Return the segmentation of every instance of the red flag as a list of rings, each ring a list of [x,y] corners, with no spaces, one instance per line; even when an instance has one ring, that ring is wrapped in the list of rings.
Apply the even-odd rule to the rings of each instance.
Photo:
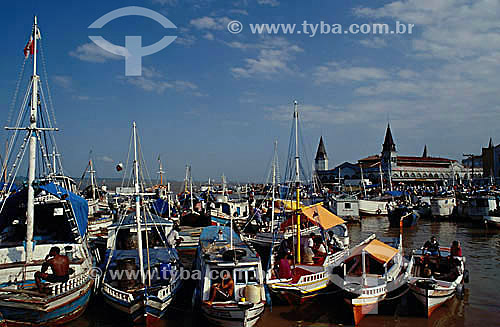
[[[29,54],[34,54],[34,48],[33,39],[31,36],[30,39],[24,49],[24,52],[25,58],[28,58]]]

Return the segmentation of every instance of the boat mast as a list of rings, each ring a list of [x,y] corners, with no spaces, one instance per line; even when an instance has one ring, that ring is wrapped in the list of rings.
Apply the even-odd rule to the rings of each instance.
[[[90,172],[89,170],[91,181],[92,195],[92,199],[95,200],[96,198],[96,187],[95,172],[92,159],[91,158],[89,162],[90,168]]]
[[[195,212],[194,211],[193,194],[192,176],[191,171],[191,166],[189,166],[189,174],[190,192],[190,199],[191,213]]]
[[[300,175],[299,162],[298,139],[298,102],[294,99],[294,110],[295,132],[295,177],[296,195],[296,199],[297,231],[297,263],[300,264],[301,262],[301,242],[300,238],[301,234],[300,229],[300,215],[299,211],[300,193]]]
[[[163,175],[164,173],[161,160],[159,155],[158,157],[159,165],[159,169],[158,173],[160,177],[160,185],[163,185]]]
[[[33,184],[35,179],[36,169],[37,124],[38,90],[38,85],[39,77],[37,74],[37,37],[38,33],[37,18],[35,15],[34,20],[34,24],[31,38],[33,53],[33,64],[32,87],[32,95],[30,113],[30,122],[29,129],[30,133],[29,150],[28,186],[27,213],[27,219],[26,223],[27,227],[26,238],[26,263],[33,261],[33,240],[34,218],[34,202],[35,194]]]
[[[276,170],[277,150],[277,145],[278,141],[276,140],[275,139],[274,146],[274,152],[275,154],[273,160],[273,165],[272,170],[273,168],[272,185],[272,195],[271,222],[271,233],[274,233],[274,228],[275,210],[274,206],[275,200],[275,195],[276,175]],[[273,243],[272,248],[274,245]]]
[[[135,189],[135,195],[136,217],[137,229],[138,251],[140,267],[141,279],[143,285],[145,285],[144,267],[143,252],[142,236],[141,225],[140,200],[139,175],[139,164],[137,156],[137,141],[136,124],[134,120],[133,125],[134,151],[134,167],[135,179],[134,183]]]

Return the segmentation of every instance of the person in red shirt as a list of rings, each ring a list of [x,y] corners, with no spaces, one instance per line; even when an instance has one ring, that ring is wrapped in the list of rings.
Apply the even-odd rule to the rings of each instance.
[[[458,242],[457,240],[453,241],[451,246],[450,249],[450,256],[455,257],[462,257],[462,251],[459,240]]]

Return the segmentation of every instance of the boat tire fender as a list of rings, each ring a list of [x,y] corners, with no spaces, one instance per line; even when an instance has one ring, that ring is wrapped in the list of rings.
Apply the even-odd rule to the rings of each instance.
[[[465,269],[464,274],[464,281],[465,283],[469,283],[469,280],[470,274],[468,269]]]

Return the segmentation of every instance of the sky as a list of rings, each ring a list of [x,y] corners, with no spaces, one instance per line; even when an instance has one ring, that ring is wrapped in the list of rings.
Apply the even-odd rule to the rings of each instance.
[[[170,179],[182,180],[186,164],[191,164],[194,180],[219,179],[223,173],[230,181],[264,181],[273,153],[273,142],[277,140],[281,165],[286,161],[293,110],[293,100],[298,100],[305,154],[311,163],[319,140],[323,136],[331,168],[345,161],[355,162],[362,157],[380,152],[386,126],[389,120],[399,154],[420,155],[426,143],[430,155],[461,159],[463,153],[479,153],[491,136],[495,144],[500,143],[498,124],[500,113],[500,31],[498,22],[500,2],[495,0],[385,0],[319,1],[251,0],[225,1],[205,0],[35,1],[3,1],[0,16],[2,50],[0,54],[0,95],[4,124],[8,124],[11,111],[17,112],[19,108],[11,105],[24,57],[22,51],[29,37],[34,15],[38,16],[46,69],[59,132],[56,136],[66,174],[79,177],[86,167],[91,150],[99,177],[120,177],[113,167],[127,158],[132,122],[137,122],[145,162],[151,175],[155,176],[159,154]],[[343,24],[387,23],[391,27],[398,22],[415,25],[411,34],[315,34],[253,34],[249,24],[301,24],[305,21],[313,23]],[[142,57],[142,76],[125,76],[125,60],[98,47],[89,39],[89,35],[100,35],[113,44],[123,46],[127,35],[141,35],[143,45],[153,44],[166,35],[178,36],[173,43],[159,52]],[[127,6],[140,6],[156,11],[176,25],[177,29],[165,29],[156,21],[140,16],[120,17],[96,31],[87,27],[107,12]],[[234,19],[241,22],[244,30],[236,35],[228,31],[227,24]],[[21,86],[21,95],[26,87],[27,79]],[[25,75],[30,76],[28,63]],[[8,136],[3,130],[0,139]]]

